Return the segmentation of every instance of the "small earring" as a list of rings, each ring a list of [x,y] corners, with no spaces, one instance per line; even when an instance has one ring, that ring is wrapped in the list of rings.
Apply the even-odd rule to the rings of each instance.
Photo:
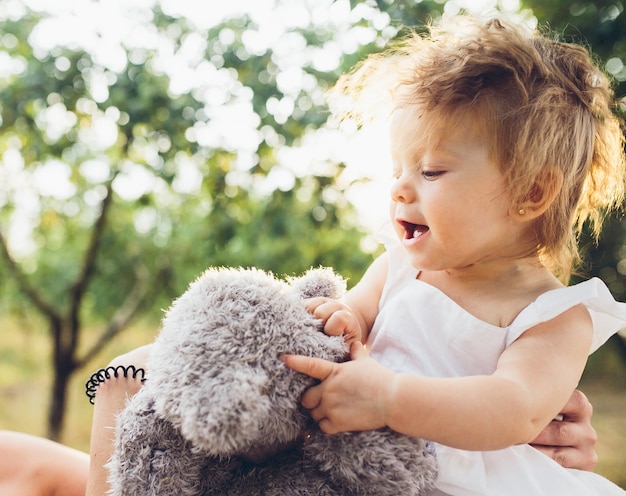
[[[518,213],[520,216],[524,216],[525,214],[526,213],[524,208],[520,208],[518,211]]]

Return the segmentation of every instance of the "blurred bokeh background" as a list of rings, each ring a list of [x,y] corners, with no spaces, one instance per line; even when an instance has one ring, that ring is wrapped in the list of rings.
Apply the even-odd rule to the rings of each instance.
[[[418,29],[431,19],[465,10],[514,12],[530,24],[547,25],[563,38],[587,45],[616,84],[617,114],[626,114],[626,42],[626,15],[621,1],[411,0],[232,0],[228,2],[181,0],[3,0],[0,4],[0,403],[0,427],[42,435],[87,450],[92,412],[83,387],[92,370],[105,365],[114,356],[153,339],[164,309],[208,265],[256,266],[280,274],[295,274],[317,265],[333,266],[351,281],[357,280],[379,249],[372,235],[385,213],[386,195],[370,179],[387,177],[386,130],[374,127],[359,132],[329,124],[324,95],[340,74],[411,27]],[[618,335],[591,359],[580,387],[594,403],[600,462],[596,470],[626,488],[626,345]],[[618,300],[626,300],[626,224],[621,216],[610,218],[598,245],[584,235],[585,264],[583,277],[601,276]]]

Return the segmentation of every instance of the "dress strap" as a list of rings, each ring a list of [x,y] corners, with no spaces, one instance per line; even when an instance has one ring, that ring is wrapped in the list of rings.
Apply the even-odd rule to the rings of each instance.
[[[585,305],[591,316],[594,329],[594,333],[590,353],[596,350],[614,334],[626,330],[626,303],[617,302],[613,297],[605,284],[599,278],[593,278],[575,285],[549,291],[541,295],[518,315],[508,329],[506,347],[514,341],[528,329],[538,324],[552,319],[579,304]]]

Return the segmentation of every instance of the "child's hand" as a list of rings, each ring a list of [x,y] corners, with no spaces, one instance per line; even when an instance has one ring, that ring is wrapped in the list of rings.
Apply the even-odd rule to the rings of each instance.
[[[310,388],[302,395],[301,404],[310,411],[312,418],[318,422],[321,430],[329,434],[347,431],[358,431],[379,429],[386,425],[386,412],[392,393],[395,374],[371,358],[360,341],[351,344],[351,362],[336,363],[316,358],[297,355],[285,355],[283,359],[287,366],[295,370],[320,380],[320,384]]]
[[[322,297],[308,298],[304,301],[305,307],[314,317],[321,320],[323,324],[325,334],[333,336],[343,335],[347,344],[357,341],[361,342],[362,334],[361,327],[355,315],[349,307],[337,300]]]

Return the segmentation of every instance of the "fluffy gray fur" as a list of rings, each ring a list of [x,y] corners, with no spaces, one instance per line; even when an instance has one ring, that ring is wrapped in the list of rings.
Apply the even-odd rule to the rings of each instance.
[[[433,453],[423,441],[398,434],[388,429],[328,436],[321,432],[300,405],[299,396],[316,381],[286,368],[279,357],[284,353],[300,354],[338,361],[346,360],[347,348],[342,337],[329,337],[320,331],[320,323],[307,312],[302,303],[302,297],[324,296],[338,299],[345,290],[345,282],[330,269],[312,269],[302,277],[283,281],[257,269],[210,268],[199,277],[172,305],[166,314],[148,364],[148,380],[119,416],[115,452],[108,466],[110,470],[111,495],[120,496],[170,495],[174,496],[225,495],[239,496],[338,495],[415,496],[429,493],[436,477],[436,463]]]

